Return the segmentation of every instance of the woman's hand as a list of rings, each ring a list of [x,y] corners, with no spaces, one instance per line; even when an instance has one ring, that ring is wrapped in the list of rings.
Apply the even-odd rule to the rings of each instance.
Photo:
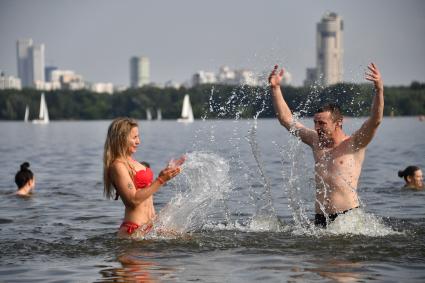
[[[170,168],[172,167],[167,167],[160,172],[158,178],[161,183],[164,183],[170,180],[179,174],[181,171],[180,167],[176,167]]]
[[[185,162],[186,158],[186,156],[184,155],[182,156],[178,159],[177,160],[171,159],[168,163],[167,169],[168,168],[173,168],[180,167]]]

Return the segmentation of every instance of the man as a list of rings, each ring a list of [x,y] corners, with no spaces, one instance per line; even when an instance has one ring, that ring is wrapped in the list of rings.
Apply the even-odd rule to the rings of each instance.
[[[375,91],[370,116],[356,132],[350,136],[346,135],[342,129],[343,119],[340,109],[336,105],[330,104],[324,106],[317,111],[314,116],[314,130],[307,128],[298,121],[294,121],[291,111],[283,97],[280,86],[280,82],[284,72],[282,68],[279,72],[277,64],[269,77],[269,82],[272,92],[273,105],[279,122],[289,131],[300,138],[303,142],[312,148],[315,162],[315,181],[316,185],[315,224],[326,227],[328,219],[332,221],[339,215],[359,206],[357,191],[358,181],[365,155],[366,147],[371,141],[383,117],[384,100],[383,91],[383,82],[379,71],[375,64],[371,62],[365,75],[365,79],[374,83]]]

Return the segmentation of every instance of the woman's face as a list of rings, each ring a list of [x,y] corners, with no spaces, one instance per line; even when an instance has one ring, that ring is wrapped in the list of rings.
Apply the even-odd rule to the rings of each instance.
[[[131,130],[128,138],[128,142],[129,148],[128,150],[130,155],[134,154],[137,150],[138,145],[140,144],[140,140],[139,136],[138,127],[133,127]]]
[[[33,189],[35,188],[35,177],[34,175],[33,179],[29,180],[30,188]]]
[[[416,170],[413,175],[414,176],[409,176],[408,180],[410,185],[414,187],[420,189],[418,188],[423,188],[423,174],[421,170]]]

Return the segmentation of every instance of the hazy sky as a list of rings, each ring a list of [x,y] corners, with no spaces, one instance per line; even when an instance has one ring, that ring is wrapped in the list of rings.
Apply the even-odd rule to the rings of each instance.
[[[241,0],[221,0],[207,1],[195,0],[163,1],[121,0],[117,1],[107,0],[100,1],[88,0],[0,0],[0,69],[8,74],[16,75],[16,40],[20,38],[32,38],[35,43],[44,43],[46,47],[46,65],[53,65],[63,69],[71,69],[84,76],[85,80],[93,82],[110,82],[121,85],[129,85],[129,57],[136,55],[149,56],[151,63],[151,80],[160,83],[169,80],[180,82],[187,80],[198,70],[217,71],[220,66],[227,65],[233,69],[247,68],[264,74],[275,63],[283,64],[293,77],[293,84],[300,86],[305,78],[305,68],[315,66],[315,39],[316,25],[326,11],[336,12],[344,19],[344,81],[363,81],[362,75],[367,62],[374,61],[381,69],[385,83],[389,85],[410,84],[412,80],[425,81],[425,1],[377,0],[344,0],[334,1],[300,0],[296,1],[268,0],[257,1]]]

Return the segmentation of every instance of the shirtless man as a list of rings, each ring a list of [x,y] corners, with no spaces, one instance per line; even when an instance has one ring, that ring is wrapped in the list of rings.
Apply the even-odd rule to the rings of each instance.
[[[326,227],[327,219],[334,220],[337,216],[359,206],[357,191],[358,181],[365,155],[366,148],[375,134],[383,118],[384,99],[383,92],[383,82],[379,71],[375,64],[371,62],[365,75],[365,79],[374,83],[375,91],[370,116],[357,131],[350,136],[346,135],[342,129],[343,117],[338,106],[331,104],[325,105],[314,114],[314,129],[307,128],[298,121],[294,121],[291,111],[283,97],[280,84],[284,72],[282,68],[279,72],[277,64],[269,77],[269,82],[272,92],[273,105],[278,119],[282,126],[295,135],[312,148],[315,164],[316,199],[315,206],[315,224]]]

